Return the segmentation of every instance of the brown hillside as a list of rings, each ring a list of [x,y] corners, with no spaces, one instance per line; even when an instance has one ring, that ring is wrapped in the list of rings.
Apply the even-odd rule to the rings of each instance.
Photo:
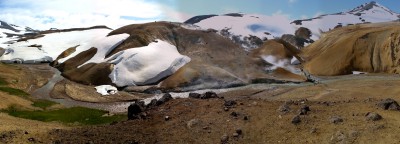
[[[180,24],[167,22],[155,22],[153,23],[128,25],[112,31],[109,35],[113,35],[125,33],[130,34],[128,38],[107,55],[108,57],[120,51],[132,48],[145,46],[157,39],[163,40],[175,45],[180,53],[191,58],[191,62],[177,73],[164,81],[161,88],[171,88],[177,86],[191,86],[191,82],[201,80],[212,81],[213,85],[209,87],[230,85],[232,81],[238,81],[245,82],[257,77],[257,78],[266,76],[262,68],[254,63],[246,51],[238,45],[227,39],[215,33],[208,31],[192,30],[181,27]],[[111,82],[108,77],[109,71],[107,66],[96,67],[97,64],[87,64],[78,69],[76,68],[77,64],[76,60],[79,60],[79,63],[86,61],[81,58],[73,58],[57,67],[65,73],[62,74],[72,80],[82,82],[86,84],[110,84]],[[103,80],[97,81],[92,75],[99,75],[100,70]],[[91,72],[82,76],[82,70]],[[217,79],[216,75],[222,76]],[[100,68],[107,68],[107,70],[103,70]]]
[[[335,29],[327,33],[319,40],[303,49],[302,56],[307,62],[305,63],[304,68],[312,74],[319,75],[337,75],[350,74],[354,71],[359,71],[375,73],[400,73],[400,23],[396,22],[390,22],[388,23],[366,24],[349,26]]]

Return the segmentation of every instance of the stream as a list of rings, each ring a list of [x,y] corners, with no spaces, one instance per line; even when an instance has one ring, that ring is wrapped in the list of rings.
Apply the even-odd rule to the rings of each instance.
[[[47,84],[36,90],[32,93],[32,96],[39,99],[43,99],[53,101],[61,104],[65,106],[66,107],[77,107],[77,106],[90,108],[99,109],[103,110],[108,111],[111,113],[120,113],[125,112],[127,111],[127,107],[134,102],[122,102],[102,103],[96,103],[88,102],[78,101],[71,99],[56,99],[51,97],[50,94],[56,83],[57,83],[64,79],[61,75],[61,72],[54,68],[51,68],[54,73],[53,77],[49,80]]]
[[[43,99],[53,101],[61,104],[67,107],[75,107],[77,106],[98,109],[108,111],[111,113],[122,113],[127,111],[127,107],[134,102],[119,102],[101,103],[97,103],[78,101],[69,98],[65,99],[57,99],[50,97],[50,93],[53,89],[56,83],[57,83],[64,79],[59,71],[51,66],[51,69],[54,73],[53,77],[43,86],[32,93],[32,96],[39,99]],[[287,86],[299,87],[300,86],[311,85],[308,83],[304,83],[298,84],[289,83],[285,84],[252,84],[239,87],[226,88],[218,89],[206,89],[198,90],[187,92],[172,92],[170,93],[173,98],[188,98],[189,93],[193,92],[198,93],[204,93],[208,91],[212,91],[218,94],[235,90],[253,89],[256,90],[264,90],[275,89],[276,87]],[[160,99],[164,94],[156,94],[149,98],[143,100],[147,105],[153,99]]]

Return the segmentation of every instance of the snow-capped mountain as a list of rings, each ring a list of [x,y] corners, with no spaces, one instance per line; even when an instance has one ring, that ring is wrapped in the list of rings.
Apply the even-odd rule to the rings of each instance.
[[[219,34],[230,38],[237,43],[242,45],[242,47],[250,49],[255,48],[262,44],[263,40],[267,39],[271,39],[275,37],[279,37],[283,34],[294,33],[295,27],[291,25],[289,20],[284,17],[278,16],[270,16],[254,14],[229,13],[231,14],[219,15],[206,15],[196,16],[183,23],[196,25],[204,29],[212,29],[217,30]]]
[[[372,1],[373,2],[363,4],[349,11],[332,14],[321,15],[317,17],[309,19],[297,20],[293,21],[292,24],[309,28],[312,32],[315,39],[319,38],[320,31],[328,31],[337,27],[363,23],[373,23],[393,21],[400,19],[400,14],[397,13],[381,5],[376,2]]]
[[[290,20],[283,16],[275,15],[270,16],[255,14],[232,13],[223,15],[204,15],[192,17],[183,23],[196,25],[203,29],[213,29],[223,36],[228,37],[248,50],[258,47],[261,39],[261,43],[265,38],[270,39],[277,37],[280,37],[284,34],[294,34],[296,30],[301,27],[305,27],[311,30],[313,40],[319,39],[321,31],[328,31],[336,27],[345,26],[353,24],[366,23],[372,23],[392,21],[400,19],[400,15],[381,5],[373,1],[372,2],[361,5],[349,11],[322,15],[314,18],[298,20]]]
[[[11,24],[9,24],[6,22],[0,20],[0,47],[6,48],[9,44],[14,43],[15,41],[23,36],[30,35],[36,33],[37,31],[31,28],[27,27],[22,27]]]

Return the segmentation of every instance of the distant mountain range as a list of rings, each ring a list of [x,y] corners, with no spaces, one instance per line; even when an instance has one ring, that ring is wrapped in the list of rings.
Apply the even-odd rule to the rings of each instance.
[[[11,24],[9,24],[6,22],[0,20],[0,47],[6,48],[4,47],[6,47],[10,44],[14,43],[15,41],[16,40],[24,36],[26,36],[34,34],[38,32],[38,31],[33,29],[29,27],[22,27]]]
[[[372,2],[363,4],[347,12],[340,12],[332,14],[325,14],[314,18],[289,21],[281,17],[275,16],[270,16],[254,14],[249,14],[233,13],[222,15],[202,15],[193,17],[184,22],[184,23],[198,26],[203,29],[213,29],[218,31],[222,35],[228,37],[237,43],[241,44],[244,47],[249,50],[258,47],[260,43],[256,43],[255,38],[256,36],[259,40],[272,39],[276,37],[280,37],[284,34],[294,34],[295,30],[301,27],[305,27],[311,30],[313,40],[319,39],[321,33],[338,27],[355,24],[366,23],[372,23],[394,21],[400,19],[400,14],[397,13],[373,1]]]

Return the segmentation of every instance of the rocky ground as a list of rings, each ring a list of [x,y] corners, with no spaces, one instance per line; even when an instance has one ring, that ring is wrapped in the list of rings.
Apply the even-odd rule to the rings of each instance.
[[[320,84],[305,83],[295,84],[256,84],[218,94],[218,98],[199,99],[193,98],[170,100],[158,106],[154,106],[139,114],[139,118],[105,125],[87,126],[68,125],[55,122],[48,123],[12,117],[4,113],[0,113],[0,143],[399,143],[400,113],[400,106],[394,101],[400,101],[399,91],[397,87],[400,83],[399,75],[369,74],[367,75],[352,75],[333,77],[320,77]],[[3,99],[0,103],[6,107],[6,103],[16,103],[31,110],[30,103],[24,99],[15,98],[11,99],[4,93],[0,93]],[[19,72],[20,67],[14,67],[6,70]],[[25,77],[18,81],[24,81]],[[16,82],[15,87],[20,86]]]

